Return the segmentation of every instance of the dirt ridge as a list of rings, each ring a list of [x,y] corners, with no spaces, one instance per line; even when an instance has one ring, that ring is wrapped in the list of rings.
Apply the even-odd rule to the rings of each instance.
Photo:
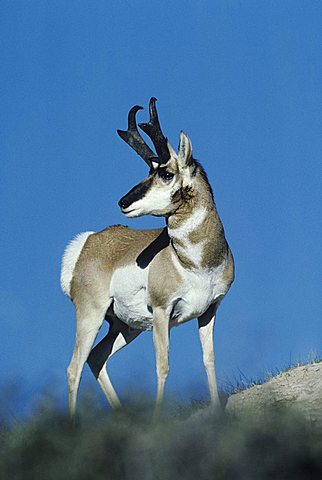
[[[256,385],[250,388],[231,395],[228,399],[225,411],[237,414],[251,411],[253,415],[277,407],[286,408],[296,411],[300,411],[310,422],[322,425],[322,362],[318,362],[296,367],[279,374],[268,381],[261,385]]]

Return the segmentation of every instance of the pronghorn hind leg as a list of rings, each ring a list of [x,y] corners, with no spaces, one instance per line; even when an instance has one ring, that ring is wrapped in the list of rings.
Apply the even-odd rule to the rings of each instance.
[[[221,405],[218,393],[215,370],[214,340],[213,336],[216,311],[219,305],[219,301],[209,307],[207,311],[203,315],[198,318],[199,335],[201,343],[203,356],[203,361],[207,376],[211,402],[214,407],[220,407]]]
[[[163,309],[159,308],[154,309],[153,324],[153,338],[156,357],[157,385],[157,395],[154,415],[154,419],[157,420],[160,416],[164,393],[165,383],[168,375],[169,369],[168,354],[169,356],[169,321]]]
[[[76,405],[78,389],[84,365],[87,359],[104,319],[106,311],[109,305],[98,306],[89,303],[84,307],[76,308],[76,341],[72,358],[67,370],[69,393],[69,413],[71,418],[74,419],[76,411]]]
[[[141,333],[141,330],[133,329],[114,316],[106,317],[110,325],[109,333],[95,346],[88,357],[87,361],[91,369],[107,399],[112,408],[116,409],[120,407],[121,404],[108,375],[106,368],[108,359],[122,348],[127,345]]]

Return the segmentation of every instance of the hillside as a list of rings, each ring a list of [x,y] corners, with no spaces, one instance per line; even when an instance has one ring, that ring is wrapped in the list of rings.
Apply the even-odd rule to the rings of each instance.
[[[229,397],[226,407],[226,412],[233,413],[238,415],[250,411],[255,415],[262,412],[276,407],[285,408],[289,410],[300,410],[305,417],[315,424],[322,425],[322,362],[295,367],[274,377],[262,385],[256,385],[248,389],[235,393]]]
[[[80,404],[80,417],[75,428],[71,426],[64,411],[57,410],[54,406],[41,409],[28,419],[10,424],[0,422],[0,479],[31,480],[42,478],[49,480],[149,480],[154,479],[171,480],[175,479],[190,480],[263,480],[267,479],[300,480],[320,480],[322,476],[322,426],[321,410],[322,388],[322,362],[298,367],[278,375],[262,385],[253,387],[230,396],[226,406],[226,415],[199,404],[181,410],[180,406],[165,412],[158,423],[151,422],[152,406],[142,403],[134,404],[115,414],[86,403]]]

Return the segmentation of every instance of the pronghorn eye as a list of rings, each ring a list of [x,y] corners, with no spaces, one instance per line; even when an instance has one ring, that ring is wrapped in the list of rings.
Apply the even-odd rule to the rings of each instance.
[[[172,180],[174,176],[174,174],[164,169],[159,169],[158,175],[163,181],[168,182]]]

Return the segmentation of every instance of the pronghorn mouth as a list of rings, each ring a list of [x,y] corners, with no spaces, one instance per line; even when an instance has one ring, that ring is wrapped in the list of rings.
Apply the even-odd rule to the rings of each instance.
[[[131,209],[121,209],[121,211],[123,214],[127,216],[130,215],[138,209],[133,208]]]
[[[122,213],[126,213],[124,214],[129,213],[130,213],[135,210],[134,208],[130,209],[126,208],[121,208]]]

